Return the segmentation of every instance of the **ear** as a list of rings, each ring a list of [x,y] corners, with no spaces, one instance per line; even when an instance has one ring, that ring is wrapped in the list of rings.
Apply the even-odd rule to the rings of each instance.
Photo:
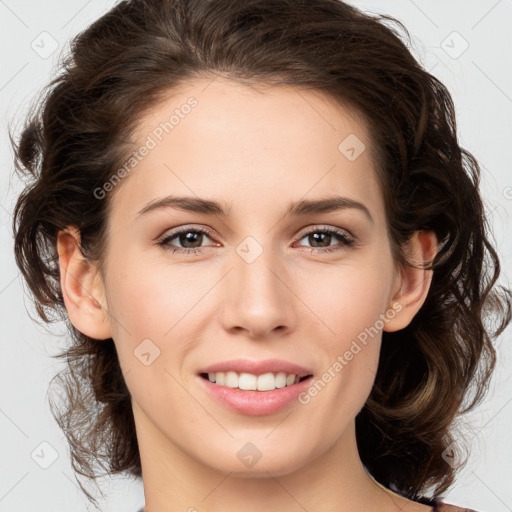
[[[80,248],[80,232],[75,226],[70,226],[58,232],[57,239],[57,249],[59,258],[60,278],[60,283],[64,301],[70,320],[76,329],[93,339],[103,340],[111,337],[111,332],[106,304],[100,304],[100,300],[104,302],[105,293],[103,281],[95,265],[84,257]]]
[[[431,284],[433,274],[433,270],[424,270],[421,266],[431,264],[437,252],[437,237],[433,231],[416,231],[408,244],[408,260],[414,263],[415,266],[407,266],[400,271],[395,282],[394,290],[394,294],[392,298],[393,308],[397,312],[395,316],[387,322],[383,330],[390,332],[396,331],[404,328],[410,323],[425,301]]]

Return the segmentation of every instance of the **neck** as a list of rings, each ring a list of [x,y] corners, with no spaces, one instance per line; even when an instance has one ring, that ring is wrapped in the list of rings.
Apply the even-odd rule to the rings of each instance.
[[[305,464],[297,468],[277,468],[256,473],[237,471],[223,472],[200,461],[197,457],[186,452],[166,437],[139,410],[135,413],[141,459],[144,490],[146,502],[145,512],[193,512],[204,510],[211,512],[229,512],[233,511],[256,512],[263,510],[306,510],[310,512],[332,512],[379,511],[396,510],[402,499],[376,483],[368,474],[361,462],[357,448],[354,422],[350,425],[334,445],[325,447],[325,452],[309,459],[305,453]]]

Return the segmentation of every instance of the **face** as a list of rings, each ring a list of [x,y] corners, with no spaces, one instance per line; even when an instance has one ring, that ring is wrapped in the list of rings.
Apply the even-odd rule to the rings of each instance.
[[[113,192],[108,248],[105,258],[104,288],[115,345],[131,396],[141,448],[151,448],[163,456],[178,453],[209,467],[227,472],[284,474],[304,466],[323,453],[352,441],[354,420],[371,391],[378,364],[383,317],[390,314],[398,283],[387,234],[382,194],[376,176],[368,131],[362,119],[320,94],[286,87],[257,89],[219,78],[214,81],[198,79],[145,115],[136,129],[134,148],[151,147]],[[253,367],[256,378],[271,369],[289,371],[282,361],[300,366],[312,377],[293,386],[272,391],[242,391],[210,382],[198,373],[210,366],[237,359],[251,363],[280,359],[275,367]],[[223,213],[187,208],[194,203],[158,205],[159,201],[171,195],[217,202]],[[337,209],[299,208],[288,214],[291,204],[339,198]],[[241,462],[240,453],[263,454],[253,469]],[[174,113],[171,129],[165,124]],[[218,389],[228,391],[221,400]]]

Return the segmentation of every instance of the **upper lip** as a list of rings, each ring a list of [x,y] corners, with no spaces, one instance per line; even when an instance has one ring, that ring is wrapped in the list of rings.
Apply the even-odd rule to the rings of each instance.
[[[297,364],[292,363],[288,361],[276,359],[271,359],[256,361],[245,359],[235,359],[216,363],[203,368],[198,371],[199,374],[204,373],[211,373],[233,371],[239,373],[248,373],[256,375],[261,375],[267,373],[278,373],[283,372],[287,374],[294,374],[303,377],[314,374],[313,372]]]

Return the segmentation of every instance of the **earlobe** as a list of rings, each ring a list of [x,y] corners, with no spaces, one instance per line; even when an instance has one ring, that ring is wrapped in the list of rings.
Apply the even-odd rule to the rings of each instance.
[[[384,331],[393,332],[404,328],[410,323],[425,301],[432,281],[433,271],[424,269],[423,266],[430,266],[437,252],[437,237],[433,231],[417,231],[411,239],[409,244],[408,259],[415,266],[407,266],[402,269],[398,281],[398,289],[394,294],[392,298],[392,303],[401,305],[398,307],[394,305],[394,309],[400,311],[384,326]]]
[[[80,233],[76,227],[71,226],[58,232],[57,239],[57,248],[59,259],[60,283],[63,297],[70,320],[76,329],[94,339],[103,340],[111,337],[111,332],[106,304],[102,304],[105,295],[103,283],[96,266],[85,258],[80,249]]]

